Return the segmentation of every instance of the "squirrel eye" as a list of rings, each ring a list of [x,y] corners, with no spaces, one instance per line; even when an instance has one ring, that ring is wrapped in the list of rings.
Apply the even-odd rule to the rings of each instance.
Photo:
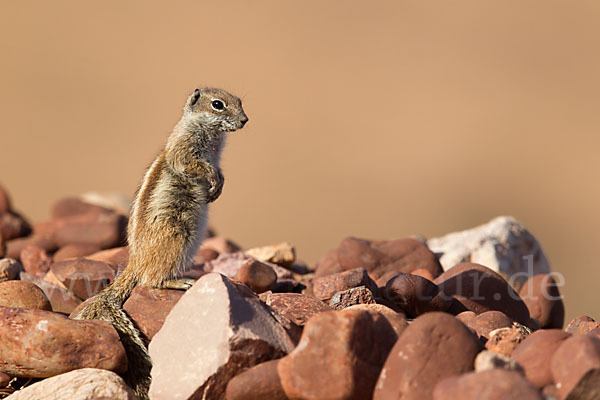
[[[221,111],[225,108],[225,106],[223,102],[219,100],[213,100],[211,104],[212,108],[216,110]]]

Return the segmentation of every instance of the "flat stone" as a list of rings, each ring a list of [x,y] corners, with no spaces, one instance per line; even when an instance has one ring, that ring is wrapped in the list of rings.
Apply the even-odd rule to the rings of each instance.
[[[71,244],[93,245],[102,249],[114,248],[124,244],[126,237],[127,217],[116,213],[112,212],[110,213],[90,213],[65,217],[54,221],[55,227],[55,231],[54,235],[57,245],[61,247]]]
[[[290,243],[284,242],[278,244],[254,248],[246,250],[245,253],[254,258],[260,261],[264,261],[276,264],[288,268],[295,262],[296,256],[294,247]]]
[[[84,300],[93,296],[106,287],[115,278],[115,267],[103,262],[95,261],[83,258],[69,260],[53,263],[50,268],[55,277],[67,288],[80,298]]]
[[[171,400],[198,398],[217,399],[222,398],[228,381],[236,375],[253,366],[269,360],[279,358],[293,349],[294,345],[278,318],[283,318],[270,308],[264,305],[250,289],[243,285],[237,285],[221,274],[211,273],[199,279],[195,285],[184,294],[168,315],[163,325],[150,344],[149,350],[153,363],[150,396],[153,400],[167,399]]]
[[[325,301],[329,300],[338,292],[361,286],[365,286],[374,293],[377,293],[378,289],[376,284],[370,277],[366,269],[362,268],[357,268],[329,275],[314,278],[313,283],[313,293],[316,298]]]
[[[296,399],[366,399],[370,397],[384,362],[397,337],[394,330],[381,315],[374,316],[369,312],[361,310],[345,310],[338,312],[330,311],[316,315],[305,325],[301,340],[294,351],[280,360],[278,368],[281,383],[287,396]]]
[[[118,247],[99,251],[91,254],[85,257],[87,259],[104,262],[112,265],[119,266],[126,266],[128,262],[129,256],[129,251],[127,246],[122,247]]]
[[[56,375],[76,369],[89,367],[111,370],[121,374],[127,370],[127,360],[124,349],[115,330],[110,323],[103,321],[81,321],[71,320],[60,314],[42,310],[4,307],[0,307],[0,343],[4,344],[0,348],[0,371],[12,376],[42,378]]]
[[[33,283],[19,280],[0,282],[0,306],[5,307],[18,307],[51,311],[51,305],[48,299],[42,290]]]
[[[468,330],[466,326],[450,314],[439,312],[432,312],[421,315],[417,318],[406,328],[393,347],[382,370],[373,395],[374,400],[386,400],[390,399],[417,400],[431,399],[434,387],[441,381],[446,378],[459,375],[473,370],[475,357],[481,349],[481,345],[472,333]]]
[[[598,399],[591,394],[600,394],[600,379],[600,339],[586,335],[574,335],[562,342],[552,357],[551,364],[552,375],[560,398],[579,399]],[[576,397],[571,395],[575,391],[579,392],[580,396]],[[590,383],[596,383],[595,388],[591,387]]]
[[[20,272],[20,279],[23,281],[30,282],[34,284],[42,290],[50,302],[52,309],[52,311],[69,315],[82,301],[71,292],[66,290],[61,287],[48,282],[42,278],[24,272]]]
[[[303,327],[311,317],[319,313],[332,310],[330,307],[321,301],[313,297],[301,294],[293,293],[271,293],[266,296],[265,303],[296,324]]]
[[[483,225],[463,231],[450,233],[442,237],[427,240],[427,244],[434,253],[441,254],[440,261],[445,271],[460,263],[469,262],[484,265],[494,271],[504,275],[515,281],[516,286],[522,285],[529,276],[550,273],[549,263],[540,245],[534,236],[521,224],[512,217],[500,216]]]
[[[137,399],[121,377],[113,372],[102,369],[90,368],[82,368],[43,380],[17,391],[5,399],[10,400],[116,400],[135,400]]]
[[[68,197],[59,200],[53,204],[51,211],[51,217],[55,220],[67,217],[78,216],[92,214],[99,214],[110,215],[115,214],[113,210],[103,207],[86,202],[81,199],[72,197]]]
[[[15,259],[19,259],[22,251],[28,246],[33,244],[43,249],[48,252],[53,252],[59,247],[51,234],[36,234],[34,231],[34,234],[30,236],[6,241],[6,256]]]
[[[91,244],[70,244],[60,248],[53,256],[53,260],[56,262],[76,258],[85,257],[100,251],[100,248],[95,245]]]
[[[245,371],[231,379],[227,385],[225,396],[225,400],[287,400],[288,398],[285,394],[277,371],[278,365],[280,360],[272,360],[257,365]]]
[[[531,317],[537,320],[542,329],[562,329],[564,323],[565,313],[564,305],[557,285],[551,274],[540,274],[532,277],[527,280],[522,287],[519,293],[521,297],[527,306]]]

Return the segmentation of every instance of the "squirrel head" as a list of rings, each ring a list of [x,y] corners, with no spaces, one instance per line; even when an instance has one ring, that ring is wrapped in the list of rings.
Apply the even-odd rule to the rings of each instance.
[[[204,88],[195,90],[188,98],[184,110],[184,116],[191,119],[196,123],[202,125],[211,130],[215,130],[223,132],[231,132],[242,128],[249,119],[243,110],[241,100],[235,96],[223,90],[214,88]]]

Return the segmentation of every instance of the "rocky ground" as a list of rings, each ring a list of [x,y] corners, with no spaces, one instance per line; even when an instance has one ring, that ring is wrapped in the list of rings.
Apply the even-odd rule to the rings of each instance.
[[[500,217],[482,226],[430,240],[411,238],[375,241],[348,237],[311,267],[297,260],[293,247],[286,243],[245,250],[226,238],[213,235],[205,240],[185,276],[199,279],[188,292],[137,287],[123,307],[148,339],[153,361],[151,399],[436,399],[600,399],[600,323],[582,315],[564,326],[564,309],[557,282],[536,239],[512,218]],[[119,375],[127,371],[127,358],[115,329],[104,321],[76,321],[68,318],[82,303],[110,283],[128,261],[125,239],[126,216],[118,207],[102,206],[74,198],[62,199],[52,207],[51,220],[31,225],[13,210],[6,191],[0,188],[0,399],[135,399]]]

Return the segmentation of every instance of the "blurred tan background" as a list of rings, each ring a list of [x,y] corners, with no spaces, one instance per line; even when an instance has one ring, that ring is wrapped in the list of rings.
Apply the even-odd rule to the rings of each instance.
[[[59,198],[92,190],[119,191],[132,196],[144,171],[179,118],[186,95],[198,85],[222,87],[242,97],[251,122],[242,131],[232,134],[224,154],[225,192],[212,209],[211,226],[246,247],[286,240],[296,244],[300,258],[312,263],[346,236],[386,239],[416,234],[432,237],[478,225],[500,214],[514,215],[538,237],[555,270],[564,274],[568,318],[582,313],[600,318],[598,245],[600,212],[599,157],[600,137],[600,2],[594,1],[331,1],[102,1],[0,1],[0,182],[9,189],[17,209],[34,222],[47,218],[51,204]]]

